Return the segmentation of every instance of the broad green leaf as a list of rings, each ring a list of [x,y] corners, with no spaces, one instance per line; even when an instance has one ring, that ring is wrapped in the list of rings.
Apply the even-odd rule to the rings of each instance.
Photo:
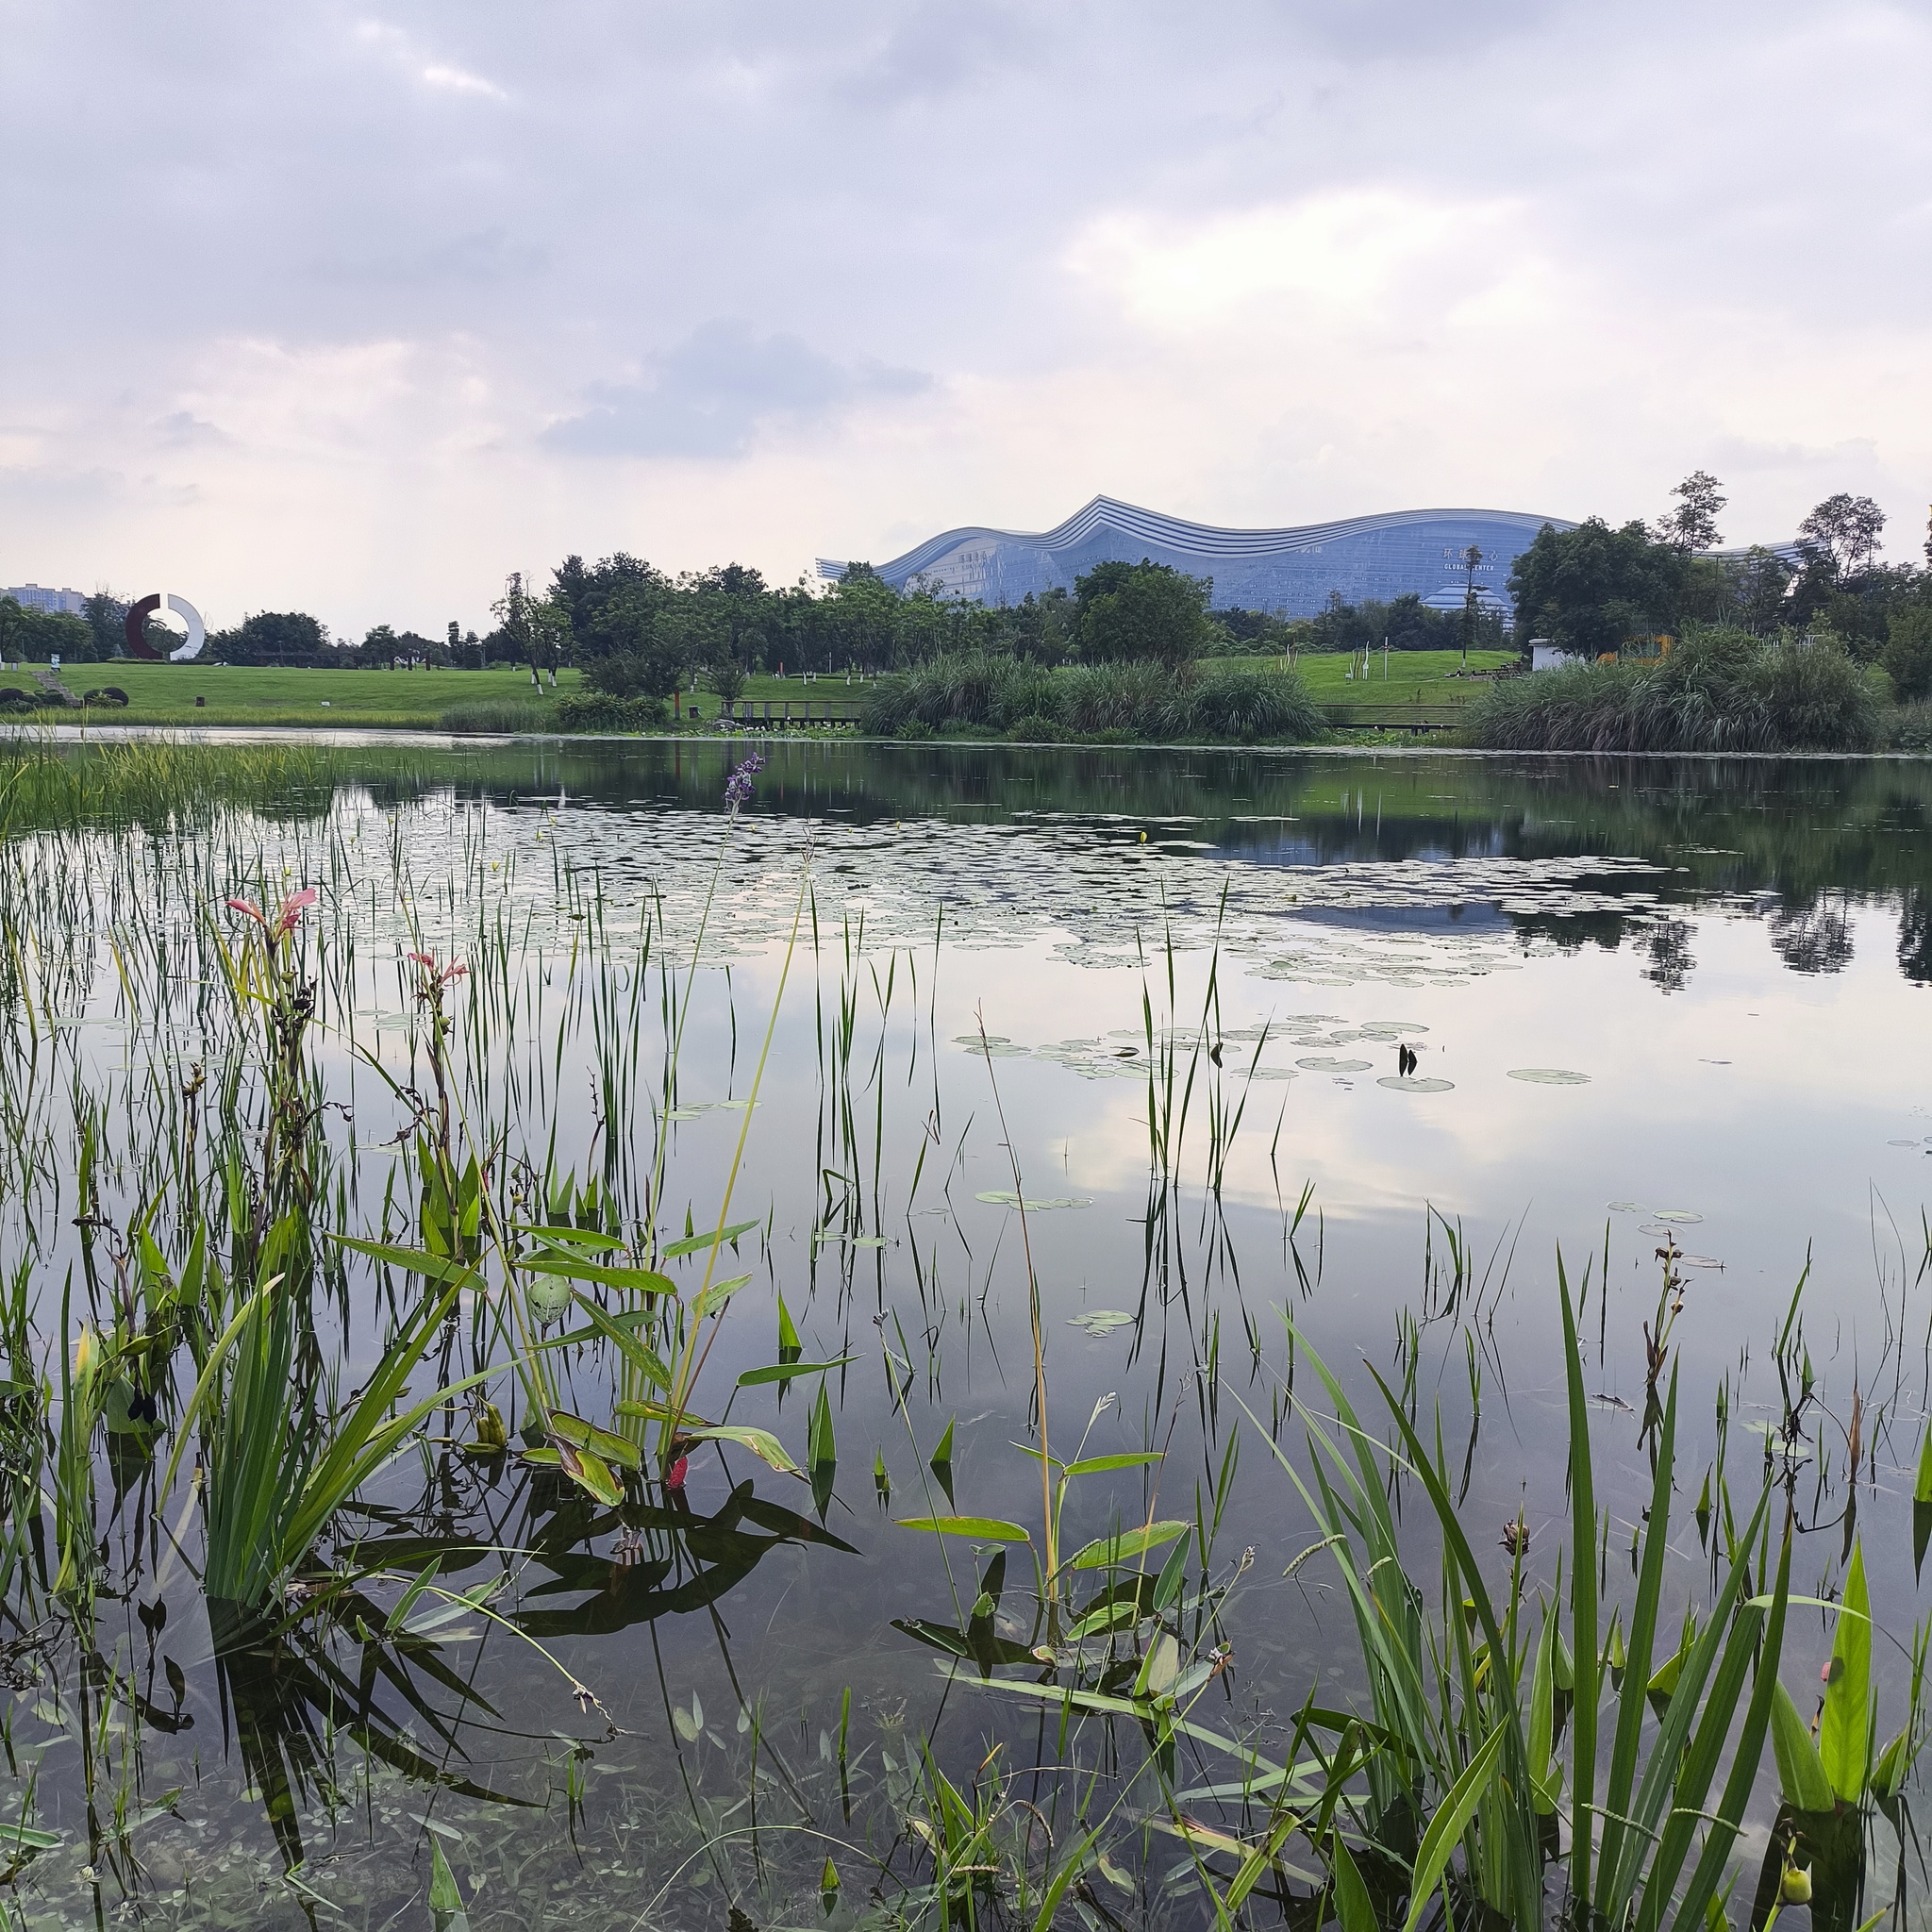
[[[1069,1567],[1085,1570],[1110,1567],[1161,1546],[1187,1533],[1191,1525],[1185,1521],[1168,1520],[1141,1526],[1091,1543],[1080,1550],[1070,1560]]]
[[[815,1467],[836,1463],[836,1448],[833,1423],[826,1390],[822,1382],[809,1420],[808,1442],[808,1461]]]
[[[616,1413],[620,1416],[656,1421],[676,1420],[684,1433],[700,1433],[709,1425],[705,1419],[687,1408],[681,1409],[669,1403],[651,1398],[645,1398],[637,1401],[620,1400],[614,1406]]]
[[[711,1314],[727,1299],[751,1282],[754,1278],[750,1274],[724,1281],[714,1283],[699,1294],[693,1306],[692,1316],[693,1321],[702,1321]]]
[[[1336,1909],[1342,1932],[1380,1932],[1371,1895],[1346,1845],[1337,1833],[1333,1838],[1330,1863]]]
[[[1824,1812],[1834,1809],[1833,1792],[1810,1732],[1781,1682],[1774,1688],[1772,1719],[1774,1751],[1782,1792],[1786,1802],[1798,1811]]]
[[[1415,1861],[1409,1910],[1403,1932],[1413,1932],[1433,1907],[1435,1894],[1451,1857],[1493,1775],[1507,1731],[1500,1725],[1489,1737],[1439,1806],[1423,1839]]]
[[[764,1429],[743,1425],[709,1425],[685,1428],[682,1433],[693,1439],[729,1441],[748,1449],[779,1474],[799,1474],[798,1469],[775,1436]]]
[[[671,1372],[658,1356],[636,1334],[636,1327],[653,1319],[641,1311],[614,1317],[578,1291],[572,1291],[574,1298],[590,1318],[594,1330],[610,1340],[640,1372],[659,1388],[670,1389]],[[588,1331],[575,1331],[572,1337],[559,1338],[559,1342],[587,1335]]]
[[[597,1501],[611,1507],[622,1502],[624,1494],[623,1487],[606,1462],[591,1449],[578,1447],[559,1440],[557,1453],[561,1469]]]
[[[422,1250],[334,1234],[326,1237],[342,1246],[391,1266],[418,1274],[442,1285],[466,1286],[481,1282],[482,1276],[473,1265],[455,1262]]]
[[[778,1359],[781,1364],[795,1362],[803,1353],[801,1340],[785,1303],[781,1290],[777,1294]]]
[[[1819,1732],[1819,1758],[1834,1791],[1846,1803],[1856,1803],[1864,1795],[1870,1741],[1871,1634],[1868,1593],[1860,1541],[1855,1543],[1844,1584],[1841,1613],[1837,1624]]]
[[[628,1440],[603,1429],[567,1411],[553,1409],[549,1416],[549,1434],[577,1450],[589,1450],[601,1458],[632,1469],[641,1468],[641,1456],[637,1445]]]
[[[401,1627],[409,1609],[440,1571],[442,1558],[439,1556],[432,1558],[414,1578],[389,1615],[385,1624],[386,1631],[392,1632]]]
[[[511,1264],[518,1271],[573,1281],[578,1281],[637,1292],[675,1297],[680,1292],[669,1277],[651,1270],[610,1266],[556,1250],[539,1250],[513,1257]]]
[[[1174,1639],[1162,1629],[1156,1636],[1143,1659],[1136,1679],[1133,1694],[1136,1698],[1158,1698],[1170,1691],[1179,1674],[1180,1649]]]
[[[946,1535],[960,1536],[986,1541],[1029,1542],[1029,1534],[1023,1526],[1003,1520],[974,1516],[957,1515],[953,1516],[931,1516],[898,1520],[897,1526]]]
[[[1535,1659],[1526,1745],[1535,1807],[1541,1816],[1555,1813],[1561,1771],[1552,1756],[1555,1732],[1555,1647],[1557,1614],[1554,1610],[1545,1616]]]
[[[65,1841],[59,1835],[29,1827],[11,1822],[0,1822],[0,1853],[23,1852],[31,1853],[58,1848]]]
[[[778,1363],[744,1372],[737,1379],[737,1387],[745,1388],[785,1381],[808,1374],[824,1373],[843,1366],[857,1359],[857,1356],[847,1356],[831,1361]]]
[[[431,1835],[432,1869],[428,1904],[433,1912],[455,1912],[463,1910],[463,1902],[457,1881],[441,1849],[440,1839]]]
[[[1913,1493],[1914,1502],[1932,1503],[1932,1418],[1929,1418],[1922,1441],[1922,1444]]]
[[[513,1231],[518,1234],[562,1245],[581,1247],[603,1251],[621,1250],[627,1245],[621,1237],[563,1225],[541,1224],[512,1224]]]
[[[673,1259],[708,1249],[715,1243],[722,1244],[735,1241],[758,1226],[759,1223],[754,1220],[733,1224],[716,1232],[692,1235],[666,1245],[660,1252],[662,1259]]]
[[[1164,1452],[1128,1452],[1084,1458],[1065,1466],[1062,1473],[1068,1476],[1135,1467],[1159,1462]]]

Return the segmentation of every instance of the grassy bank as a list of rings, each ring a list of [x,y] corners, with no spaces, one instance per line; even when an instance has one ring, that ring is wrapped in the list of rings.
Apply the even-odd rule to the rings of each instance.
[[[108,685],[127,692],[127,708],[90,708],[88,717],[119,724],[181,726],[246,725],[439,729],[452,710],[477,706],[541,707],[546,713],[554,700],[534,691],[527,671],[512,668],[484,672],[323,670],[119,661],[64,667],[63,680],[77,695]],[[80,715],[66,709],[40,714],[47,722],[69,723]],[[576,688],[577,673],[561,675],[558,693]]]

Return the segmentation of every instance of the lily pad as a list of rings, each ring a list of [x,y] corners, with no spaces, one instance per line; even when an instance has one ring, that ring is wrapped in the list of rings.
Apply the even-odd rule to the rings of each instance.
[[[1341,1074],[1372,1071],[1373,1062],[1361,1059],[1338,1058],[1311,1057],[1297,1060],[1298,1067],[1310,1071]]]
[[[1613,1201],[1608,1204],[1609,1211],[1620,1212],[1643,1213],[1645,1210],[1641,1204],[1625,1201]]]
[[[1660,1209],[1655,1211],[1654,1218],[1659,1222],[1685,1224],[1701,1223],[1704,1218],[1701,1213],[1689,1210]]]
[[[1679,1254],[1676,1257],[1676,1266],[1690,1268],[1722,1270],[1725,1265],[1720,1258],[1698,1255]]]
[[[1067,1324],[1084,1329],[1091,1338],[1101,1338],[1116,1328],[1134,1324],[1135,1318],[1131,1313],[1114,1309],[1091,1309],[1069,1319]]]
[[[1591,1084],[1591,1075],[1571,1070],[1549,1068],[1524,1068],[1508,1070],[1507,1077],[1523,1082],[1558,1086]]]
[[[1396,1091],[1420,1093],[1434,1093],[1453,1091],[1455,1083],[1443,1078],[1386,1076],[1378,1079],[1376,1083],[1380,1087]]]
[[[1357,1030],[1361,1035],[1367,1037],[1392,1038],[1413,1034],[1424,1034],[1430,1030],[1428,1026],[1415,1023],[1405,1023],[1379,1021],[1360,1024]]]
[[[1028,1211],[1042,1211],[1060,1208],[1080,1208],[1093,1206],[1091,1199],[1072,1197],[1047,1198],[1024,1197],[1011,1191],[988,1191],[977,1193],[975,1198],[988,1204],[1022,1208]]]

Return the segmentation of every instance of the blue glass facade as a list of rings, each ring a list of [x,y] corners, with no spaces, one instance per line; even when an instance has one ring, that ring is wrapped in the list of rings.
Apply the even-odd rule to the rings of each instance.
[[[1574,526],[1565,520],[1484,509],[1431,509],[1380,514],[1296,528],[1241,531],[1190,523],[1100,496],[1051,532],[1030,534],[974,527],[951,530],[876,568],[899,590],[922,586],[972,601],[1010,605],[1057,586],[1072,591],[1075,578],[1099,562],[1154,560],[1214,581],[1213,607],[1239,607],[1294,617],[1315,615],[1336,592],[1348,604],[1414,593],[1439,608],[1461,608],[1465,584],[1462,558],[1473,543],[1484,553],[1474,581],[1484,603],[1507,609],[1507,581],[1514,563],[1546,521],[1561,530]],[[821,559],[820,575],[836,579],[845,565]]]

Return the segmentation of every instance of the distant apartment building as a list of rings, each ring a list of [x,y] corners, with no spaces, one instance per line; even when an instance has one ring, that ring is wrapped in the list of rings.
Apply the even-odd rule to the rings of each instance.
[[[29,583],[25,585],[6,588],[0,594],[14,599],[23,608],[52,614],[85,615],[86,594],[71,589],[55,589]]]

